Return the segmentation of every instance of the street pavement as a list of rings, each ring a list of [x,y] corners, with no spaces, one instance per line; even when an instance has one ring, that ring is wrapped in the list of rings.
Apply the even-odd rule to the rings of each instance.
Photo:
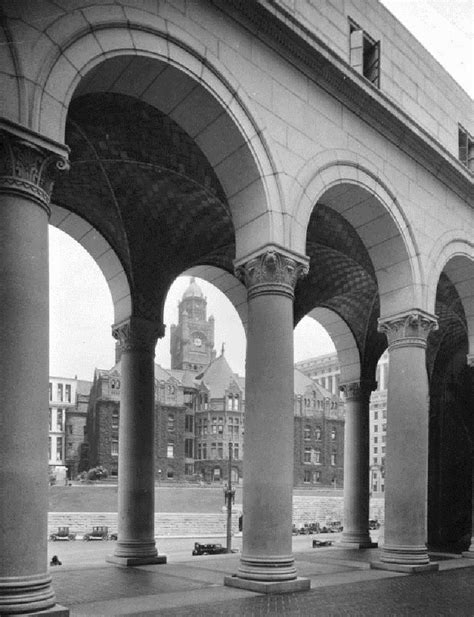
[[[129,568],[115,566],[105,562],[105,557],[113,552],[115,542],[48,542],[49,559],[53,554],[58,556],[63,565],[50,568],[58,603],[71,609],[71,617],[124,615],[201,617],[228,616],[260,617],[274,615],[307,617],[352,617],[459,616],[474,617],[474,561],[459,556],[433,555],[439,561],[440,571],[413,575],[370,569],[370,561],[377,560],[378,549],[357,550],[338,547],[312,548],[312,536],[293,536],[293,549],[299,576],[311,579],[311,590],[297,593],[264,595],[222,585],[224,576],[236,573],[239,566],[239,553],[210,556],[191,556],[194,541],[225,543],[225,538],[157,538],[158,553],[168,555],[167,565],[144,566]],[[241,550],[241,537],[233,537],[233,549]],[[335,541],[340,536],[333,534],[317,536]]]

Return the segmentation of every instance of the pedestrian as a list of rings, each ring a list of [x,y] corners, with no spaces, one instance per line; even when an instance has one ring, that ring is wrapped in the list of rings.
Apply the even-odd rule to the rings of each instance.
[[[62,564],[62,562],[58,559],[57,555],[54,555],[51,560],[50,565],[51,566],[61,566]]]

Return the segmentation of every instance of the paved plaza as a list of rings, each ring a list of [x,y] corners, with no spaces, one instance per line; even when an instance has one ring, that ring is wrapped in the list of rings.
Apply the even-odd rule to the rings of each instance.
[[[168,616],[249,616],[272,615],[377,617],[420,616],[474,616],[474,561],[457,556],[437,555],[441,571],[408,576],[404,574],[370,569],[369,562],[377,558],[378,549],[360,550],[338,548],[336,544],[328,548],[312,548],[312,536],[294,537],[293,545],[299,575],[311,579],[311,590],[292,594],[263,595],[222,585],[224,576],[236,573],[239,563],[239,554],[213,556],[191,557],[193,539],[164,539],[157,542],[160,552],[168,553],[168,564],[164,566],[117,567],[105,563],[105,556],[113,551],[114,544],[110,542],[86,543],[80,541],[60,544],[49,542],[49,553],[59,555],[63,565],[52,569],[53,582],[59,604],[69,608],[73,617],[92,615],[96,617],[113,615]],[[241,538],[234,538],[234,547],[240,549]]]

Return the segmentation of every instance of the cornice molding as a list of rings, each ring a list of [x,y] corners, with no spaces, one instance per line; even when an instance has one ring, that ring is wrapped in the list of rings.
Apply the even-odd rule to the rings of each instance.
[[[465,201],[474,207],[473,194],[474,174],[470,171],[380,89],[374,86],[356,71],[311,31],[306,28],[281,6],[273,0],[259,0],[251,2],[247,0],[213,0],[214,5],[248,29],[257,37],[295,60],[299,69],[340,102],[444,183]]]

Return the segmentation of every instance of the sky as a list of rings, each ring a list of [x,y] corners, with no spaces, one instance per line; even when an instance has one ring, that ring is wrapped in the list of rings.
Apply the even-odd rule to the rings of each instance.
[[[97,264],[81,246],[64,233],[50,226],[50,375],[92,380],[95,368],[110,368],[114,364],[115,342],[111,335],[113,312],[111,297],[103,276]],[[474,16],[474,0],[382,0],[383,4],[393,13],[472,97],[474,97],[473,40]],[[213,286],[199,279],[198,282],[207,298],[209,314],[215,315],[215,349],[219,353],[224,342],[226,358],[233,370],[243,376],[245,369],[245,334],[239,318],[231,303]],[[295,361],[335,351],[332,341],[324,329],[312,319],[304,318],[295,330]],[[169,344],[170,325],[177,322],[177,305],[189,282],[189,277],[182,277],[171,287],[165,307],[166,336],[158,342],[155,361],[167,369],[170,365]]]

